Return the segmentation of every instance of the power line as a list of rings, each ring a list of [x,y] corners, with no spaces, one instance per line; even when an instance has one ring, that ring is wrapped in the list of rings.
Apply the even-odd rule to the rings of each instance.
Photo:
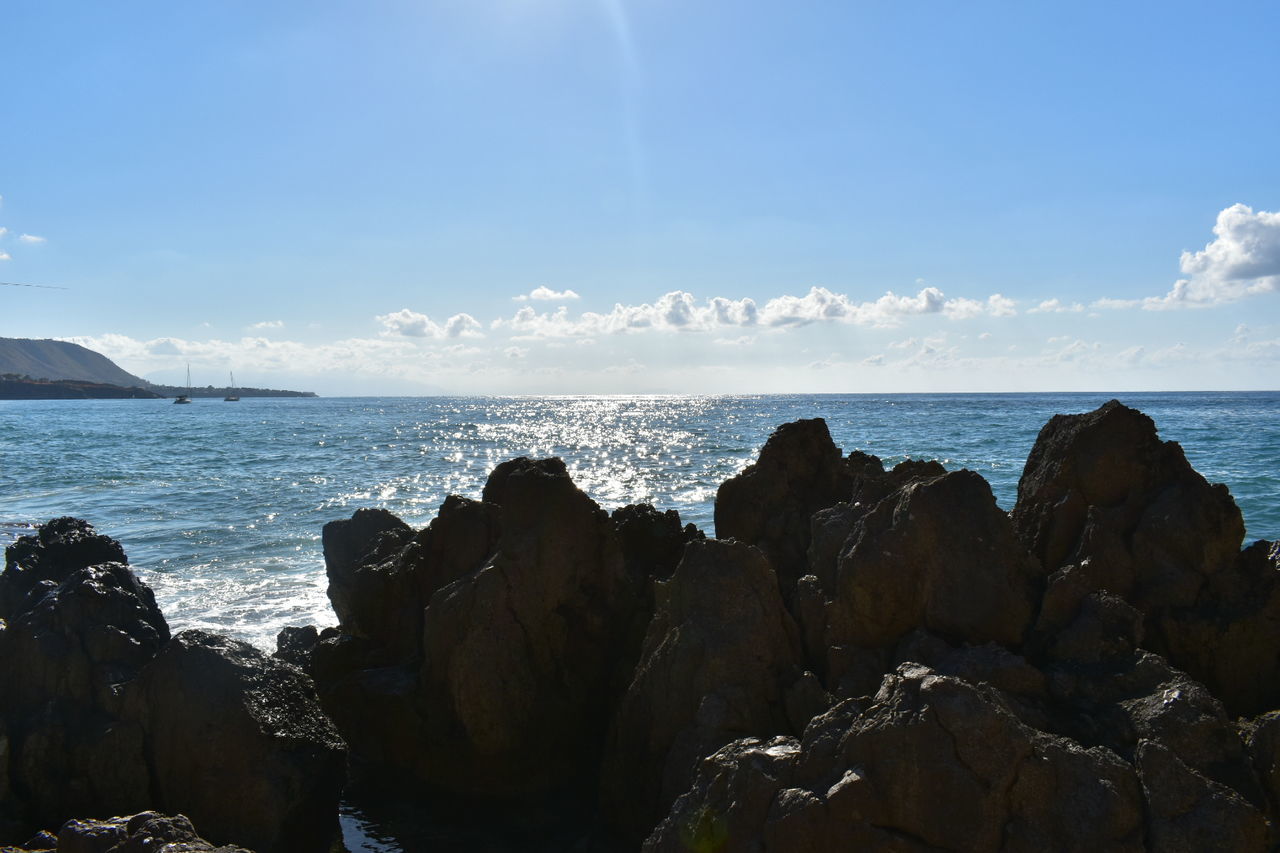
[[[48,289],[70,289],[65,287],[47,285],[20,283],[0,282],[0,285],[9,286],[15,286]]]

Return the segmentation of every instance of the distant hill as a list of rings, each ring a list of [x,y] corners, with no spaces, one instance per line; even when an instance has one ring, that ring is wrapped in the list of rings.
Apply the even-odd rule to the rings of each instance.
[[[67,397],[172,397],[189,391],[185,387],[157,385],[125,371],[101,354],[76,344],[64,341],[11,338],[0,338],[0,377],[13,384],[5,386],[1,399],[57,399]],[[232,393],[244,397],[315,397],[315,392],[307,392],[241,387],[233,389],[208,386],[190,391],[192,397],[222,397]],[[69,386],[54,387],[48,383],[71,380],[86,387],[73,389]],[[112,386],[114,390],[88,387],[93,385]],[[144,393],[134,394],[128,392],[132,388],[143,389]]]
[[[125,387],[148,387],[150,383],[121,369],[105,356],[74,343],[51,340],[0,338],[0,374],[10,374],[46,380],[72,380]]]

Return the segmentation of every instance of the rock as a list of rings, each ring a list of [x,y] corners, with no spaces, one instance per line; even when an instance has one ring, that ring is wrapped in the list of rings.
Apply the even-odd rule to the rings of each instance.
[[[825,421],[818,418],[783,424],[767,440],[756,462],[722,484],[717,492],[714,514],[716,536],[721,539],[732,538],[759,547],[773,564],[785,596],[789,599],[798,578],[806,572],[806,556],[810,543],[810,518],[817,511],[848,500],[853,481],[849,470],[832,440]]]
[[[667,580],[674,571],[688,542],[706,539],[705,535],[692,524],[681,526],[679,514],[675,510],[659,511],[647,504],[625,506],[614,511],[612,519],[624,556],[633,576]]]
[[[56,851],[60,853],[157,853],[162,850],[166,853],[252,853],[242,848],[231,846],[216,847],[199,836],[189,820],[183,815],[167,816],[150,811],[134,815],[101,820],[73,819],[63,824],[56,834],[44,830],[19,848],[3,847],[0,851],[19,853],[34,853],[38,851]]]
[[[1195,853],[1206,850],[1266,850],[1271,848],[1270,828],[1264,816],[1234,791],[1199,774],[1178,759],[1170,749],[1151,741],[1143,741],[1138,747],[1136,761],[1147,803],[1147,835],[1152,849],[1174,853]]]
[[[827,683],[833,686],[845,676],[849,666],[831,652],[838,647],[869,649],[889,646],[919,627],[954,641],[977,644],[993,642],[1017,648],[1030,627],[1039,583],[1038,568],[1016,541],[1007,516],[1000,511],[985,480],[971,471],[956,471],[930,479],[914,480],[879,503],[855,523],[837,563],[835,588],[824,603],[823,645],[828,648]]]
[[[1191,468],[1177,443],[1160,441],[1151,418],[1114,400],[1085,415],[1055,415],[1040,432],[1021,476],[1013,519],[1019,538],[1050,573],[1068,564],[1089,565],[1093,586],[1123,597],[1147,616],[1148,628],[1169,608],[1194,606],[1206,581],[1234,564],[1243,538],[1243,521],[1225,486],[1209,484]]]
[[[121,545],[111,538],[97,534],[89,523],[76,518],[61,517],[40,526],[35,535],[21,537],[6,549],[6,567],[0,578],[0,619],[11,620],[25,608],[23,603],[28,594],[44,581],[56,586],[78,569],[106,563],[126,563],[127,559]]]
[[[497,466],[484,490],[485,502],[501,506],[501,533],[494,553],[478,570],[441,588],[431,598],[424,614],[424,651],[418,695],[427,745],[414,770],[428,784],[461,793],[514,797],[539,796],[561,787],[577,787],[594,778],[611,706],[634,661],[627,656],[633,619],[642,598],[643,579],[629,573],[608,515],[574,485],[560,459],[519,459]]]
[[[735,541],[708,540],[690,543],[670,581],[658,584],[656,612],[645,639],[641,661],[614,718],[602,782],[607,813],[630,834],[643,835],[688,785],[696,760],[744,734],[784,734],[793,730],[787,715],[788,688],[801,678],[801,657],[796,626],[784,607],[773,568],[758,549]],[[794,714],[814,706],[813,691],[799,688],[790,696]]]
[[[910,663],[887,677],[873,700],[845,700],[811,723],[800,742],[790,738],[739,740],[700,763],[694,783],[643,846],[650,853],[687,851],[691,842],[718,840],[721,846],[702,849],[789,851],[856,849],[917,851],[960,848],[976,851],[1057,849],[1069,838],[1073,849],[1143,850],[1142,795],[1133,769],[1107,749],[1088,749],[1025,727],[985,690]]]
[[[277,636],[277,649],[273,656],[304,671],[309,671],[312,652],[320,640],[320,634],[314,625],[300,627],[288,626],[282,629]]]
[[[148,803],[150,782],[142,729],[121,711],[121,693],[169,639],[169,631],[150,590],[122,563],[108,563],[64,571],[55,563],[59,552],[81,557],[102,544],[99,537],[81,538],[60,551],[58,546],[37,549],[41,560],[32,566],[48,576],[64,576],[56,586],[38,586],[45,594],[26,596],[23,609],[0,636],[0,671],[7,673],[6,688],[0,695],[0,716],[7,720],[10,787],[19,793],[26,822],[54,826],[71,814],[133,810]],[[89,526],[77,527],[60,518],[54,524],[74,541]]]
[[[343,747],[318,708],[310,681],[297,668],[266,658],[250,646],[193,631],[173,638],[149,588],[123,562],[95,560],[125,557],[117,542],[96,534],[88,523],[66,518],[55,520],[8,549],[5,583],[11,605],[10,618],[0,622],[0,670],[7,674],[0,707],[0,839],[11,840],[38,826],[58,826],[79,814],[130,814],[158,805],[207,818],[208,832],[222,840],[250,841],[265,852],[326,848],[336,829],[336,807],[344,776]],[[121,822],[74,825],[59,844],[68,849],[124,849]]]
[[[1235,715],[1250,716],[1280,707],[1280,542],[1258,541],[1242,552],[1232,567],[1211,577],[1194,605],[1167,610],[1157,625],[1159,647],[1166,649],[1169,657],[1205,683]]]
[[[399,551],[413,534],[411,528],[391,513],[382,509],[358,509],[350,520],[328,522],[322,530],[322,541],[328,579],[328,595],[345,633],[361,636],[383,636],[400,624],[400,618],[387,619],[387,606],[395,607],[405,601],[406,590],[398,572],[379,565]]]
[[[146,730],[159,807],[190,815],[209,837],[220,843],[235,842],[262,851],[306,851],[327,849],[336,831],[338,797],[345,777],[345,746],[319,708],[311,681],[295,667],[266,656],[248,644],[193,629],[177,634],[142,674],[128,696],[129,708]]]

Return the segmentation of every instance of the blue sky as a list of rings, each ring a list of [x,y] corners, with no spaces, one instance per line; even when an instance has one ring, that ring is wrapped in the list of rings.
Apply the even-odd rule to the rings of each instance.
[[[229,369],[246,385],[307,387],[325,394],[1065,390],[1276,388],[1280,362],[1280,8],[1273,3],[1199,4],[816,2],[798,4],[673,0],[450,0],[446,2],[9,2],[0,10],[0,281],[64,286],[65,290],[0,287],[0,336],[75,339],[154,381],[222,382]]]

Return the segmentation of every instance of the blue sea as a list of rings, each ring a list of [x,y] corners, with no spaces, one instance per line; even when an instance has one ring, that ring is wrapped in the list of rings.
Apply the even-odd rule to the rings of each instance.
[[[988,479],[1001,507],[1012,508],[1022,467],[1040,428],[1053,414],[1089,411],[1114,396],[1154,417],[1163,438],[1180,442],[1192,464],[1211,481],[1227,483],[1245,516],[1249,538],[1280,539],[1280,392],[1240,393],[750,396],[657,396],[458,398],[248,398],[236,403],[201,398],[184,407],[167,400],[0,401],[0,546],[36,523],[61,515],[79,515],[122,543],[132,563],[154,590],[172,628],[210,628],[273,650],[275,634],[285,625],[332,625],[320,540],[322,525],[362,507],[385,507],[416,527],[427,524],[449,492],[478,498],[489,471],[504,459],[521,456],[563,456],[577,484],[607,510],[639,501],[674,510],[712,535],[713,502],[718,484],[750,464],[775,426],[799,418],[823,416],[840,448],[877,454],[888,466],[908,458],[937,458],[949,469],[970,468]]]

